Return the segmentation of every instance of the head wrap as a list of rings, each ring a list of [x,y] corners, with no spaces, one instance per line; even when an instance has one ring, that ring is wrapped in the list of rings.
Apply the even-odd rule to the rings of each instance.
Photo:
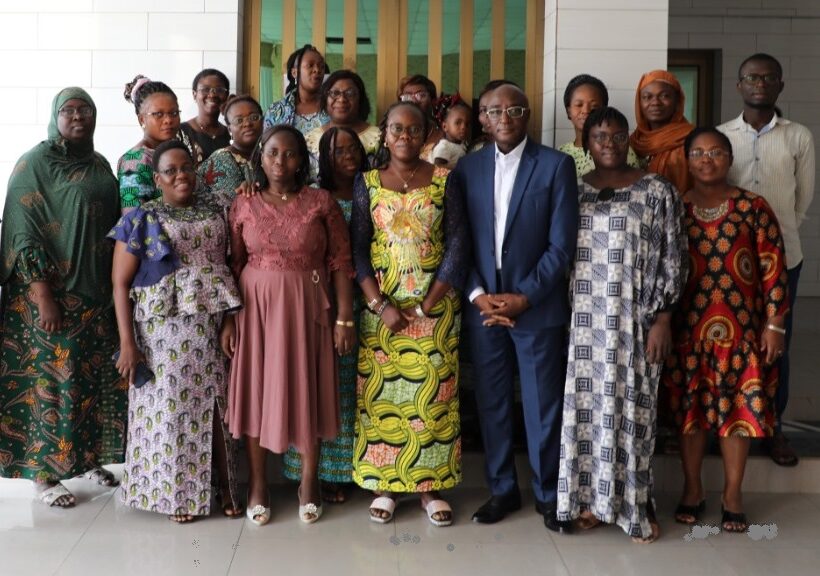
[[[88,93],[80,88],[71,87],[62,90],[53,98],[47,139],[24,154],[16,164],[10,177],[3,215],[2,238],[0,245],[0,284],[14,281],[14,271],[18,264],[18,258],[34,258],[43,265],[52,286],[91,298],[94,302],[109,303],[111,296],[111,248],[104,236],[116,222],[119,214],[118,186],[108,162],[93,149],[93,136],[82,142],[69,142],[59,133],[58,122],[59,110],[70,100],[79,99],[92,107],[96,119],[96,107]]]
[[[684,116],[685,95],[676,77],[665,70],[656,70],[646,73],[641,78],[635,95],[635,114],[638,125],[630,138],[631,146],[640,157],[649,158],[648,170],[664,176],[674,184],[680,193],[686,192],[690,187],[691,182],[683,146],[685,138],[694,127]],[[641,91],[652,82],[662,82],[671,85],[678,95],[676,109],[670,121],[662,127],[652,130],[648,121],[643,114],[640,103]]]

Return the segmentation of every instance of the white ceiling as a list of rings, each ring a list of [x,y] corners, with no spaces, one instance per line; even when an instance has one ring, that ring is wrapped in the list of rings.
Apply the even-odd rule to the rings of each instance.
[[[428,2],[424,0],[408,0],[409,55],[427,55],[428,31]],[[521,50],[525,49],[526,33],[526,0],[505,1],[505,49]],[[370,44],[359,44],[359,54],[371,54],[375,52],[377,42],[378,0],[358,0],[357,37],[373,39]],[[443,54],[458,53],[460,0],[443,0],[443,27],[442,50]],[[474,0],[474,50],[488,50],[491,44],[492,22],[491,0]],[[262,27],[262,40],[274,44],[281,42],[281,0],[263,0]],[[297,0],[296,5],[297,32],[296,45],[300,46],[312,41],[313,1]],[[341,38],[344,18],[344,0],[327,0],[327,37]],[[327,48],[328,53],[341,53],[343,45],[330,43]]]

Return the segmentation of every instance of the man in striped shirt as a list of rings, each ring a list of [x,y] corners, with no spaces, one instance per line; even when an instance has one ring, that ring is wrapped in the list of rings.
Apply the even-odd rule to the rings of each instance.
[[[798,229],[814,196],[815,161],[813,136],[810,131],[804,126],[781,117],[776,107],[777,99],[784,87],[781,64],[771,55],[759,53],[748,57],[740,66],[737,87],[745,105],[741,116],[718,127],[729,138],[733,147],[734,161],[728,176],[732,184],[759,194],[767,200],[777,216],[785,244],[789,286],[790,311],[786,319],[786,349],[780,361],[780,376],[776,402],[777,423],[774,436],[768,444],[772,459],[781,466],[795,466],[799,459],[781,430],[781,417],[788,401],[789,367],[788,350],[790,341],[795,300],[803,257]]]

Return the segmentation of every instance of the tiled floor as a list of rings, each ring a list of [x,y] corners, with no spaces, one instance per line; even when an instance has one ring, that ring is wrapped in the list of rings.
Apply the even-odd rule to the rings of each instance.
[[[744,534],[716,534],[704,539],[687,539],[687,529],[673,522],[671,514],[677,496],[665,493],[657,496],[663,537],[651,545],[636,545],[616,527],[603,527],[581,534],[562,536],[547,532],[532,507],[531,497],[526,495],[524,509],[494,526],[473,525],[468,518],[485,497],[484,489],[460,488],[450,494],[457,518],[452,528],[431,527],[415,499],[402,500],[393,524],[379,525],[367,521],[368,496],[357,492],[345,505],[327,506],[321,521],[308,527],[298,520],[296,491],[293,485],[274,486],[272,523],[258,528],[248,522],[215,516],[182,526],[171,523],[165,516],[122,508],[113,490],[94,489],[78,479],[67,482],[80,501],[73,510],[49,509],[32,501],[28,482],[4,483],[0,498],[0,574],[7,576],[44,575],[107,575],[126,576],[283,574],[288,575],[378,576],[436,574],[466,575],[531,574],[581,575],[606,574],[631,575],[684,575],[817,574],[820,563],[820,495],[750,493],[745,500],[751,522],[776,526],[775,538],[755,540]],[[710,493],[704,524],[719,526],[719,494]]]
[[[283,484],[272,486],[273,520],[261,529],[244,520],[230,520],[217,515],[182,526],[173,524],[163,516],[122,508],[113,489],[96,488],[76,479],[66,483],[79,500],[72,510],[50,509],[33,501],[30,482],[0,480],[0,576],[52,575],[111,576],[265,575],[377,576],[439,574],[448,576],[593,575],[603,574],[668,576],[731,575],[820,575],[820,461],[814,453],[795,469],[776,468],[767,458],[754,458],[747,469],[747,488],[767,491],[746,493],[745,504],[751,522],[776,527],[776,537],[756,540],[745,534],[716,534],[704,539],[687,539],[687,530],[671,519],[678,494],[669,492],[656,495],[663,537],[650,546],[633,544],[617,527],[602,527],[583,534],[560,536],[547,532],[533,508],[530,493],[522,510],[494,527],[471,524],[470,516],[486,497],[475,455],[465,454],[465,484],[448,495],[457,515],[454,526],[445,529],[429,525],[415,498],[402,501],[393,524],[378,525],[367,520],[368,496],[358,491],[346,505],[326,506],[325,515],[316,525],[307,526],[298,521],[296,487]],[[816,357],[820,335],[820,299],[802,299],[794,344],[796,383],[792,398],[794,420],[820,420]],[[679,465],[674,457],[660,457],[655,462],[658,489],[673,490],[679,485]],[[710,492],[704,524],[719,526],[719,494]],[[706,461],[707,489],[720,487],[719,462]]]

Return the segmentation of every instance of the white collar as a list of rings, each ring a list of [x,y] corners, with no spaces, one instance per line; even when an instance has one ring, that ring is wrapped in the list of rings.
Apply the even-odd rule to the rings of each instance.
[[[523,151],[526,146],[528,139],[525,134],[525,137],[516,147],[506,154],[499,150],[497,143],[495,145],[495,160],[504,162],[521,160],[520,159],[523,154]]]

